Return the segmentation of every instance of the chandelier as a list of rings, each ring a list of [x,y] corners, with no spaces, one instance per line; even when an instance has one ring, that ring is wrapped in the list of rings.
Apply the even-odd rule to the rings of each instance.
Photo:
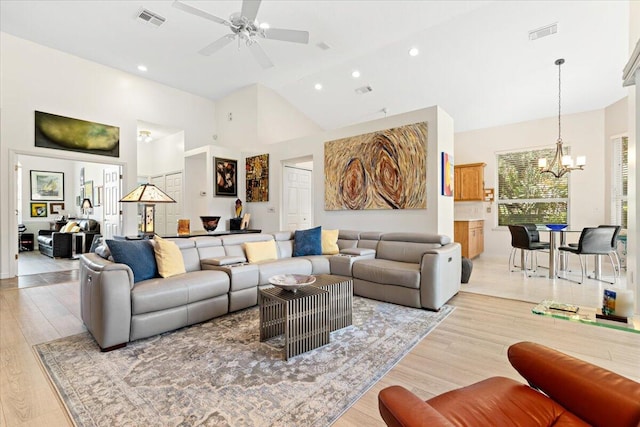
[[[558,138],[556,144],[556,152],[550,163],[548,163],[546,158],[540,158],[538,161],[538,166],[540,170],[540,173],[549,173],[559,178],[573,170],[584,170],[584,166],[586,165],[586,156],[579,156],[576,158],[575,167],[572,156],[564,154],[563,143],[561,136],[561,65],[566,61],[563,59],[557,59],[554,64],[558,66]]]

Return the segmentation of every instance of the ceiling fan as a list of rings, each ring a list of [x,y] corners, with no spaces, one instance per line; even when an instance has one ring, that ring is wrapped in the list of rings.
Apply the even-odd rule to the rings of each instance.
[[[229,27],[232,33],[218,39],[201,49],[198,53],[208,56],[218,51],[237,38],[239,47],[242,40],[244,41],[258,63],[264,68],[269,68],[274,65],[258,42],[256,38],[261,38],[307,44],[309,40],[309,35],[307,31],[273,28],[262,28],[256,19],[261,0],[243,0],[241,11],[232,14],[228,20],[220,18],[205,11],[178,0],[174,0],[173,7],[189,13]]]

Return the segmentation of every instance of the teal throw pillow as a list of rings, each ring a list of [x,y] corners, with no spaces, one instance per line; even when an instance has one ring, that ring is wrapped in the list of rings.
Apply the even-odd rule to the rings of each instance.
[[[294,236],[294,247],[293,256],[320,255],[322,254],[321,226],[319,226],[314,228],[305,230],[296,230]]]
[[[120,263],[128,265],[133,272],[134,278],[134,282],[150,279],[158,276],[158,272],[156,262],[154,250],[149,240],[146,239],[142,240],[105,240],[115,263]]]

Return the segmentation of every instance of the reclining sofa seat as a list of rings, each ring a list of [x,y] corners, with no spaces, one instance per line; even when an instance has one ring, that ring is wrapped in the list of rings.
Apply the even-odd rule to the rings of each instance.
[[[386,233],[381,236],[376,248],[375,258],[359,260],[353,264],[353,276],[354,294],[411,307],[437,310],[459,291],[461,271],[461,249],[459,244],[453,243],[448,236],[422,233]]]
[[[214,247],[222,244],[214,237],[202,242],[192,239],[175,239],[183,257],[186,273],[164,278],[157,277],[134,283],[133,273],[129,266],[107,260],[94,253],[82,254],[80,265],[80,282],[81,316],[86,326],[103,350],[120,347],[129,342],[211,319],[228,313],[229,278],[224,272],[201,270],[197,244]]]

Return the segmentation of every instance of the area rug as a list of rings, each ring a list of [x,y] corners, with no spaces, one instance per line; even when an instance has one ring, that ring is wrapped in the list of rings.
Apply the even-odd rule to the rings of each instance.
[[[331,333],[330,344],[284,361],[282,339],[259,343],[259,313],[256,307],[221,317],[207,322],[131,343],[125,348],[102,354],[88,332],[33,346],[75,423],[80,426],[326,426],[331,424],[454,309],[446,305],[438,313],[354,297],[353,325]]]

